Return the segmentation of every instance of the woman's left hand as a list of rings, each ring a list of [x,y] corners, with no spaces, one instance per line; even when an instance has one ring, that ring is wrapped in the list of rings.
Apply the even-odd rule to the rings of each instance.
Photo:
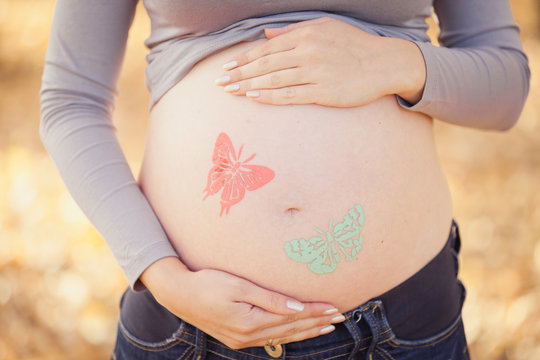
[[[225,86],[225,90],[235,95],[245,95],[257,102],[276,105],[291,104],[317,104],[335,107],[352,107],[364,105],[386,95],[397,94],[411,103],[416,103],[421,97],[426,79],[424,58],[417,46],[409,41],[372,35],[344,22],[331,18],[325,17],[293,24],[280,28],[269,28],[264,30],[268,40],[239,55],[223,66],[227,73],[216,80],[216,84]]]

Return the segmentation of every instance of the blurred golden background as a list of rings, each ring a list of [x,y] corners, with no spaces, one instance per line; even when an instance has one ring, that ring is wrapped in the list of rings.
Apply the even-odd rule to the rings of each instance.
[[[75,205],[63,185],[38,137],[40,80],[54,3],[50,0],[0,0],[0,360],[25,359],[109,359],[115,337],[119,297],[127,284],[104,242]],[[506,133],[485,132],[436,123],[436,134],[440,158],[451,185],[456,217],[461,227],[463,242],[461,277],[469,291],[463,316],[473,359],[540,359],[540,190],[540,21],[540,0],[511,0],[514,14],[522,29],[522,36],[533,74],[529,99],[517,126]],[[115,122],[120,140],[135,174],[139,169],[148,117],[148,96],[144,83],[145,49],[142,43],[149,30],[149,23],[143,8],[139,7],[130,36],[126,58],[120,81]]]

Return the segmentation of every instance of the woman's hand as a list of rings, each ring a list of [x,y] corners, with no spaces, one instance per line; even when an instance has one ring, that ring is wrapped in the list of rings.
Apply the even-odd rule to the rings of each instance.
[[[411,103],[417,102],[421,97],[426,77],[424,59],[419,49],[414,43],[401,39],[381,37],[369,34],[351,25],[335,19],[326,17],[293,24],[280,28],[269,28],[264,31],[269,40],[239,55],[223,66],[227,73],[216,80],[216,84],[225,86],[225,90],[235,95],[245,95],[258,102],[277,105],[286,104],[306,104],[311,103],[335,107],[352,107],[364,105],[386,95],[397,94]]]
[[[151,265],[142,275],[141,279],[160,304],[179,317],[234,349],[255,346],[264,346],[270,338],[274,345],[303,340],[334,331],[332,324],[344,321],[344,317],[331,305],[323,303],[301,303],[289,297],[262,288],[248,281],[225,272],[214,270],[203,270],[191,272],[177,258],[164,258]]]

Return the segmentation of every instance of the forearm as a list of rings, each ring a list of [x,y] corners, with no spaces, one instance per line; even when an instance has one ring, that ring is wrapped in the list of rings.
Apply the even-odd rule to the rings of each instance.
[[[409,102],[399,99],[402,106],[411,110],[422,112],[440,120],[460,125],[488,129],[506,130],[513,126],[519,117],[528,93],[530,76],[527,58],[523,51],[519,35],[519,29],[514,20],[508,0],[434,0],[434,8],[439,20],[440,30],[439,41],[440,47],[425,42],[416,42],[425,60],[426,74],[426,83],[421,99],[417,102]]]
[[[42,139],[68,189],[77,203],[106,241],[120,266],[124,271],[131,285],[134,286],[139,275],[148,266],[161,257],[176,255],[155,215],[134,178],[123,154],[106,114],[95,112],[100,107],[82,103],[81,99],[70,99],[68,94],[48,90],[42,94],[42,112],[41,133]]]
[[[487,47],[451,49],[434,46],[430,44],[419,43],[426,65],[426,83],[420,100],[416,102],[404,97],[400,101],[401,105],[410,110],[422,112],[439,120],[459,125],[486,129],[503,130],[511,128],[516,122],[519,117],[528,93],[530,74],[526,56],[521,52]]]

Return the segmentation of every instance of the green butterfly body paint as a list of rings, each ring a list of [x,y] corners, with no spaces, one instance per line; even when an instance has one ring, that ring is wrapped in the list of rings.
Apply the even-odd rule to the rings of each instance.
[[[310,270],[317,274],[323,274],[333,272],[343,257],[348,261],[354,260],[357,254],[361,249],[363,239],[361,233],[361,227],[364,223],[364,214],[361,205],[356,205],[346,213],[343,221],[333,226],[333,218],[330,219],[327,232],[323,231],[315,227],[314,229],[324,236],[314,236],[308,239],[295,239],[285,243],[284,248],[288,256],[292,259],[303,263],[307,263]]]

